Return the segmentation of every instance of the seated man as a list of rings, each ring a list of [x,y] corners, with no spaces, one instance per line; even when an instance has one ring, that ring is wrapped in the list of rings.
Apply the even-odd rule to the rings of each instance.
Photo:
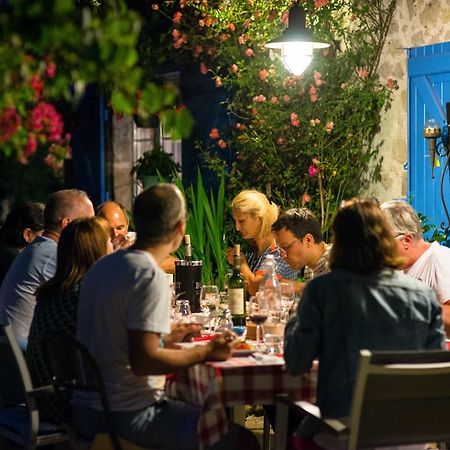
[[[306,282],[315,277],[321,274],[329,271],[328,260],[331,246],[324,242],[319,223],[313,213],[306,208],[296,208],[283,212],[280,216],[274,223],[272,227],[279,250],[282,256],[292,269],[299,271],[304,267],[304,281]],[[304,283],[296,282],[295,286],[297,293],[303,289]]]
[[[96,360],[103,375],[112,413],[112,419],[120,436],[141,446],[183,450],[198,448],[197,425],[200,414],[200,408],[167,398],[164,393],[164,375],[209,360],[223,360],[228,358],[236,342],[230,333],[220,335],[205,345],[184,349],[170,348],[176,336],[170,332],[170,291],[165,275],[158,266],[170,253],[179,247],[185,232],[185,204],[181,193],[174,185],[162,184],[153,186],[141,193],[136,199],[133,211],[137,235],[137,240],[131,248],[116,252],[101,259],[86,274],[81,290],[78,312],[77,338],[86,345]],[[99,398],[95,394],[76,391],[74,398],[74,425],[85,438],[90,439],[97,433],[103,430],[103,417]],[[253,434],[244,429],[231,425],[229,435],[214,448],[258,448]],[[189,325],[179,337],[191,332],[194,325]]]
[[[368,199],[354,199],[344,203],[337,213],[332,226],[334,241],[330,256],[331,272],[311,280],[305,287],[297,313],[287,324],[285,334],[285,358],[287,371],[294,376],[309,372],[315,359],[319,360],[317,403],[324,417],[344,417],[349,415],[354,382],[356,377],[359,351],[364,348],[375,351],[445,349],[444,333],[440,308],[432,289],[396,270],[403,262],[397,251],[395,239],[388,222],[376,202]],[[301,431],[307,432],[307,425],[302,422]]]
[[[22,347],[26,347],[27,340],[36,302],[35,292],[41,284],[54,276],[56,268],[56,261],[57,245],[61,232],[68,223],[75,219],[94,216],[94,211],[92,203],[85,192],[74,189],[57,191],[50,196],[44,210],[44,233],[38,237],[17,256],[7,273],[0,288],[0,324],[11,324],[14,333]]]
[[[450,336],[450,248],[441,245],[437,242],[430,243],[425,241],[422,234],[422,226],[419,217],[410,204],[403,201],[391,201],[382,203],[381,207],[393,228],[399,254],[404,258],[404,262],[400,268],[408,275],[422,281],[433,289],[443,308],[443,319],[447,335]]]
[[[124,206],[115,201],[109,200],[98,206],[96,210],[96,215],[105,218],[110,224],[112,231],[112,241],[115,250],[122,248],[127,248],[134,243],[135,238],[134,233],[129,232],[129,219],[128,212]],[[160,265],[163,270],[167,273],[175,273],[175,266],[174,266],[176,258],[170,254]]]

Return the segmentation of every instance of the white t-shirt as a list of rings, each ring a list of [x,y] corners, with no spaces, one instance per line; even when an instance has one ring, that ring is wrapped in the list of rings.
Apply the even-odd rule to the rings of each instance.
[[[430,246],[411,267],[405,270],[406,274],[423,282],[427,285],[434,289],[439,302],[443,304],[450,299],[450,248],[441,245],[437,242],[433,242]]]
[[[77,339],[86,345],[94,357],[103,375],[111,409],[115,411],[135,411],[146,407],[163,398],[165,376],[137,376],[133,374],[129,362],[128,339],[128,330],[138,330],[159,333],[168,333],[170,329],[170,291],[165,275],[148,252],[136,250],[122,250],[100,259],[88,272],[83,280],[78,308],[77,329]],[[85,406],[95,409],[101,409],[100,401],[95,394],[76,391],[73,401],[77,406]]]

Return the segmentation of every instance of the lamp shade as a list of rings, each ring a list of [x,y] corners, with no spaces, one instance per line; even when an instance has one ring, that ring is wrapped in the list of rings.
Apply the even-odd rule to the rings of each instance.
[[[281,50],[281,57],[286,68],[295,75],[300,75],[307,67],[312,60],[314,49],[325,48],[329,47],[329,44],[318,41],[310,30],[306,28],[306,18],[305,11],[298,3],[294,3],[290,8],[288,26],[283,32],[281,36],[265,44],[265,47],[272,49],[277,49]]]

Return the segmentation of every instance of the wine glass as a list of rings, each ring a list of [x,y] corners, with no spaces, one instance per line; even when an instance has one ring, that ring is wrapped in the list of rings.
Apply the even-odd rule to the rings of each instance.
[[[295,293],[293,284],[289,282],[280,282],[281,292],[281,306],[283,318],[284,322],[288,320],[290,310],[294,302],[295,298]]]
[[[200,305],[203,313],[207,314],[209,318],[208,325],[209,331],[214,331],[217,312],[220,302],[220,296],[219,289],[217,285],[203,285],[201,289],[200,296]]]
[[[248,312],[250,321],[256,325],[256,337],[257,347],[260,348],[262,341],[262,324],[266,322],[269,312],[268,303],[263,293],[258,292],[258,294],[250,298],[249,303],[249,310]]]

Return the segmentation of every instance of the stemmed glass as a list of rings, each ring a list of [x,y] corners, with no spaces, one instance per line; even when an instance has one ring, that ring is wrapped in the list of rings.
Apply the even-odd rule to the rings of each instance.
[[[207,314],[209,318],[208,323],[210,331],[214,331],[214,325],[216,313],[220,303],[220,295],[218,286],[214,285],[203,285],[201,289],[200,296],[200,305],[203,313]]]
[[[262,341],[262,324],[266,322],[269,313],[268,302],[263,293],[258,291],[257,295],[253,296],[249,299],[248,312],[249,317],[250,321],[256,325],[256,339],[257,347],[260,348]]]
[[[295,299],[295,293],[293,284],[289,282],[280,282],[281,290],[281,306],[282,312],[283,318],[282,316],[283,321],[287,321],[289,317],[289,313]]]

